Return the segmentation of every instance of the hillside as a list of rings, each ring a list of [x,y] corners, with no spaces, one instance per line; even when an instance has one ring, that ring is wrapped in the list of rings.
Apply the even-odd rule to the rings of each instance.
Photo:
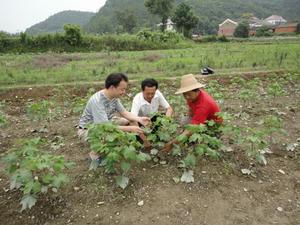
[[[298,0],[226,0],[228,1],[220,0],[185,0],[186,3],[192,6],[196,15],[201,19],[198,28],[195,30],[205,33],[215,33],[218,27],[218,24],[227,18],[238,18],[245,13],[252,13],[259,18],[265,18],[273,14],[281,15],[288,20],[300,20],[300,5]],[[155,24],[159,23],[159,18],[148,13],[144,5],[144,0],[107,0],[106,4],[100,9],[84,27],[86,31],[96,33],[105,33],[116,32],[121,28],[116,16],[118,12],[132,13],[136,21],[136,29],[143,27],[155,27]],[[184,1],[184,0],[177,0],[176,3]]]
[[[70,11],[63,11],[58,13],[51,16],[47,19],[46,20],[34,25],[27,29],[26,30],[25,32],[34,35],[44,33],[50,33],[59,32],[63,31],[63,28],[64,24],[77,24],[81,26],[87,24],[90,19],[90,18],[95,14],[90,12],[74,11],[68,10]]]

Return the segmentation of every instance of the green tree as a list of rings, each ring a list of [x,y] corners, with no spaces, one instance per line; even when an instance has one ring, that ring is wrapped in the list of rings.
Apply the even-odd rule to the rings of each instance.
[[[235,30],[234,35],[234,37],[246,38],[249,37],[249,28],[250,30],[248,22],[244,21],[240,23],[239,23]]]
[[[9,38],[10,36],[10,34],[4,31],[0,31],[0,39]]]
[[[134,15],[132,11],[126,10],[124,11],[117,11],[115,12],[117,20],[119,25],[121,25],[123,29],[123,31],[130,33],[132,33],[133,29],[135,28],[137,24],[137,20],[135,15]]]
[[[27,44],[28,38],[27,34],[23,32],[21,32],[20,35],[20,40],[22,44]]]
[[[163,32],[166,28],[167,21],[168,17],[170,17],[172,11],[174,0],[145,0],[144,5],[145,3],[145,6],[148,10],[151,13],[157,15],[161,17],[162,26],[161,27],[161,28]]]
[[[76,46],[80,44],[82,40],[82,38],[81,29],[79,25],[67,24],[65,26],[64,24],[65,38],[66,42],[72,46]]]
[[[186,37],[190,36],[191,33],[190,32],[192,28],[196,27],[199,21],[199,18],[195,16],[193,12],[192,11],[190,6],[184,3],[181,3],[176,7],[172,20],[176,25],[178,31],[182,33]]]
[[[199,22],[196,29],[199,32],[203,35],[210,34],[217,34],[217,30],[216,28],[218,25],[219,24],[212,21],[212,20],[205,16],[201,15],[199,19]]]
[[[257,37],[268,36],[272,36],[272,33],[271,33],[269,28],[266,26],[261,26],[263,27],[259,27],[256,31],[256,35]]]

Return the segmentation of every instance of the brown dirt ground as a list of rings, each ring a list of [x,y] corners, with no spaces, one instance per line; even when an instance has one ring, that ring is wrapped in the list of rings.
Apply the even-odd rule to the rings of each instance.
[[[200,159],[195,172],[195,182],[191,184],[175,184],[172,178],[181,176],[175,159],[166,155],[167,165],[162,165],[151,162],[136,166],[132,171],[130,186],[123,191],[115,185],[114,177],[105,174],[101,168],[94,172],[88,171],[88,164],[86,159],[88,147],[77,139],[75,126],[79,117],[65,110],[61,118],[53,123],[51,130],[47,133],[32,132],[33,129],[40,128],[41,124],[30,122],[26,116],[24,107],[27,102],[51,98],[56,94],[56,90],[49,88],[36,88],[30,89],[19,89],[0,91],[0,100],[6,100],[7,105],[4,110],[11,124],[0,129],[0,154],[6,153],[19,138],[37,137],[41,136],[53,141],[58,136],[63,137],[65,145],[54,152],[75,162],[77,166],[68,172],[71,179],[70,183],[61,189],[59,193],[41,196],[34,207],[21,213],[19,203],[21,195],[18,191],[7,191],[10,182],[4,172],[0,172],[0,218],[1,224],[38,224],[49,225],[72,224],[76,225],[89,224],[126,224],[189,225],[263,225],[267,224],[294,225],[300,224],[300,166],[299,151],[287,152],[281,144],[275,145],[271,149],[274,153],[267,156],[268,166],[262,166],[246,158],[243,153],[243,149],[234,149],[234,153],[223,153],[221,160],[215,161],[205,158]],[[271,104],[287,114],[283,115],[285,128],[290,134],[281,141],[292,143],[299,137],[300,130],[299,95],[292,93],[287,96],[278,99]],[[247,122],[250,126],[255,126],[256,117],[267,114],[265,109],[269,102],[262,102],[249,109],[249,114],[253,117]],[[86,94],[88,87],[76,88],[68,87],[69,99]],[[225,101],[222,108],[232,112],[239,112],[238,104],[232,100]],[[254,171],[253,176],[242,175],[240,169],[249,167]],[[141,200],[145,201],[143,207],[136,204]],[[240,120],[240,125],[245,126],[245,121]],[[278,172],[281,168],[285,174]],[[222,78],[222,82],[226,83],[226,79]],[[282,207],[282,211],[278,211],[278,207]]]

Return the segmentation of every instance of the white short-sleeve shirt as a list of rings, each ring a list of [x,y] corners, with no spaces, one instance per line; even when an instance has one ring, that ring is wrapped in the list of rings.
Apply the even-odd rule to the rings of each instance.
[[[155,94],[153,98],[150,103],[144,99],[143,93],[141,92],[136,95],[133,100],[132,105],[131,111],[134,115],[139,116],[149,116],[150,114],[158,112],[159,106],[161,106],[165,109],[169,108],[170,106],[162,94],[159,90],[156,90]]]

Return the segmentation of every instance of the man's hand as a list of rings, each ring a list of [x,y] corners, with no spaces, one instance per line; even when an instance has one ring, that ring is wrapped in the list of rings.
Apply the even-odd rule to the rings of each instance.
[[[128,126],[128,131],[133,132],[139,134],[143,134],[144,133],[142,129],[140,127],[136,126]]]
[[[148,126],[146,125],[150,124],[151,121],[149,117],[138,117],[138,122],[142,124],[144,126]]]

